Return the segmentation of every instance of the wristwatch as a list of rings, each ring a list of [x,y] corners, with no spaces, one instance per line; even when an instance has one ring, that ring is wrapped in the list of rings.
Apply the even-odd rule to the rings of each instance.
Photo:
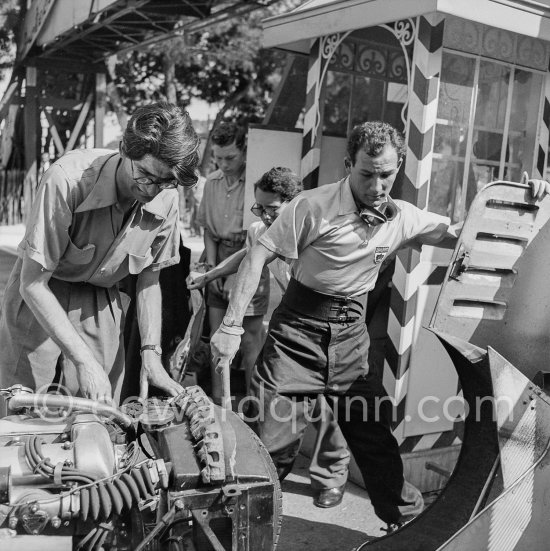
[[[145,350],[153,350],[158,356],[162,356],[162,349],[159,344],[153,345],[154,344],[150,344],[148,345],[143,345],[140,349],[140,353],[141,353]]]
[[[224,316],[222,322],[226,327],[237,327],[241,329],[242,325],[237,323],[236,320],[229,316]]]

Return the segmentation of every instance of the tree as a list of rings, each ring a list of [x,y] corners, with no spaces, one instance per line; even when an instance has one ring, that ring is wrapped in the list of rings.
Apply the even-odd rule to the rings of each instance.
[[[222,104],[213,123],[214,129],[221,120],[230,119],[244,124],[261,121],[274,89],[280,78],[280,69],[284,63],[285,53],[261,48],[261,20],[281,9],[281,2],[274,7],[254,11],[244,16],[208,26],[202,31],[165,40],[146,49],[134,51],[120,56],[116,69],[118,91],[126,108],[131,110],[147,101],[166,99],[187,106],[194,96],[212,104]],[[204,173],[210,159],[208,140],[201,167]],[[297,4],[296,0],[286,0],[285,9]]]
[[[19,24],[20,4],[19,0],[3,0],[0,6],[0,80],[4,79],[7,73],[13,66],[15,60],[16,48],[16,39],[18,24]]]

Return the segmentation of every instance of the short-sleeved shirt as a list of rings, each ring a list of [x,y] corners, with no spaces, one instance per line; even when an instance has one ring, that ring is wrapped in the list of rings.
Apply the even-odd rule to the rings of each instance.
[[[276,258],[268,264],[269,271],[270,271],[283,294],[286,290],[290,280],[290,264],[281,258]],[[257,243],[260,237],[264,234],[268,227],[261,221],[258,221],[251,224],[248,229],[246,244],[246,248],[249,250]]]
[[[306,286],[327,294],[346,296],[356,296],[369,291],[374,287],[383,259],[412,240],[433,245],[447,236],[450,223],[449,218],[421,210],[406,201],[394,200],[399,209],[394,219],[378,226],[369,226],[361,218],[347,179],[338,182],[303,192],[290,202],[271,226],[258,240],[265,247],[291,262],[291,272],[293,277]]]
[[[197,220],[199,224],[209,231],[214,239],[236,241],[244,238],[243,229],[243,217],[245,184],[244,171],[234,183],[230,184],[221,170],[217,170],[208,175],[205,183]]]
[[[127,218],[118,203],[115,180],[120,155],[111,150],[89,149],[69,152],[53,164],[42,177],[27,225],[25,237],[19,246],[18,254],[22,259],[25,254],[53,273],[52,277],[69,282],[87,282],[100,287],[111,287],[130,273],[137,274],[146,268],[157,270],[179,262],[178,196],[176,190],[164,190],[147,204],[136,203]]]

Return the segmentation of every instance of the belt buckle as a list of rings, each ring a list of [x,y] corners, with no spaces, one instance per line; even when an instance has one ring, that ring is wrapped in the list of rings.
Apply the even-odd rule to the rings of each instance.
[[[346,303],[342,304],[338,306],[338,311],[336,316],[338,320],[340,323],[344,323],[348,321],[348,313],[349,307],[346,300]]]

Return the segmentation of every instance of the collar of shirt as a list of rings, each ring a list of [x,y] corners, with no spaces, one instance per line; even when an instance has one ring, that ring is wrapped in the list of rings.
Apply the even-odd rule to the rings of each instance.
[[[229,190],[239,185],[244,184],[245,180],[245,175],[246,167],[244,167],[238,178],[231,184],[229,184],[228,180],[223,172],[219,169],[218,169],[210,175],[210,180],[223,181],[226,186]]]
[[[89,170],[84,172],[82,176],[83,179],[88,178],[95,181],[91,191],[84,201],[75,209],[76,213],[94,210],[115,205],[118,201],[115,182],[116,176],[116,172],[120,158],[119,153],[112,153],[100,167],[98,171]],[[147,203],[141,204],[142,209],[156,216],[166,220],[166,212],[161,191],[154,199]]]
[[[394,219],[400,209],[390,197],[387,198],[387,202],[377,209],[370,207],[359,208],[356,203],[351,190],[349,176],[340,182],[340,193],[338,214],[343,215],[355,213],[364,221],[370,225],[375,225],[389,221]]]
[[[355,213],[358,213],[359,210],[356,203],[352,193],[349,181],[349,176],[344,179],[340,181],[340,191],[339,204],[338,215],[343,215]]]

